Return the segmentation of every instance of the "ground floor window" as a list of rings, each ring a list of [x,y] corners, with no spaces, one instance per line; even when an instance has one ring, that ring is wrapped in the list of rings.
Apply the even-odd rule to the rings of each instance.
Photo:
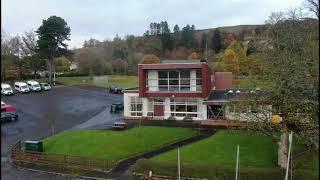
[[[159,98],[153,98],[155,99],[150,99],[148,100],[147,115],[148,116],[152,117],[156,115],[154,114],[158,114],[156,113],[155,112],[155,106],[161,105],[162,107],[164,104],[164,100]]]
[[[190,116],[191,117],[198,117],[198,100],[196,99],[177,99],[171,98],[170,100],[170,104],[171,116],[182,117]]]
[[[143,105],[142,102],[142,98],[137,97],[133,96],[134,97],[130,97],[130,110],[129,112],[131,116],[142,116],[142,109]]]

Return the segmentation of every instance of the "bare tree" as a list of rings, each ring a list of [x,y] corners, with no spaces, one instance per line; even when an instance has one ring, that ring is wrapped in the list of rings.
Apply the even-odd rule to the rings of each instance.
[[[318,19],[319,19],[319,1],[317,0],[305,0],[305,6],[307,9],[309,11],[315,14]]]

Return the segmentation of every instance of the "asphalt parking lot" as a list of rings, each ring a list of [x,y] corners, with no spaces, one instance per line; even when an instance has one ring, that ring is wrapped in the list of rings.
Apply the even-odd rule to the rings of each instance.
[[[118,114],[110,114],[107,109],[110,104],[123,101],[122,95],[116,94],[109,94],[107,90],[104,88],[89,86],[73,86],[69,87],[63,86],[56,86],[51,91],[25,94],[16,94],[13,96],[0,98],[7,104],[14,105],[19,116],[19,120],[15,122],[1,123],[1,178],[10,180],[13,179],[29,180],[46,179],[67,179],[64,177],[35,172],[18,170],[12,167],[9,162],[10,149],[17,141],[32,140],[38,140],[51,135],[52,131],[51,126],[52,119],[55,119],[55,129],[56,133],[67,129],[93,129],[89,127],[102,126],[106,128],[114,122],[122,118],[122,113]]]

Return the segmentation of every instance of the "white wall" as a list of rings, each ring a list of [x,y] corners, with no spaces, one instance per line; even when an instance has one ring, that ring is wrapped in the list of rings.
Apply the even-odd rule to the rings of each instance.
[[[225,118],[229,120],[249,121],[272,121],[272,106],[270,105],[266,106],[263,106],[263,110],[266,112],[260,113],[250,113],[252,112],[245,113],[231,112],[229,111],[230,107],[228,106],[226,106],[225,113]]]
[[[149,87],[149,91],[159,91],[158,80],[158,71],[154,70],[149,70],[147,71],[148,75],[148,80],[147,84],[151,87]]]
[[[190,73],[190,90],[192,91],[196,91],[196,70],[191,70]]]

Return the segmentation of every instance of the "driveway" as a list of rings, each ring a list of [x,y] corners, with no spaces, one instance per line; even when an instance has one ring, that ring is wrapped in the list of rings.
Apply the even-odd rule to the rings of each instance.
[[[108,127],[114,122],[122,118],[122,114],[110,114],[107,108],[110,104],[123,101],[122,95],[114,94],[109,94],[105,88],[102,88],[90,86],[74,86],[68,87],[62,86],[58,87],[58,86],[47,92],[23,94],[15,94],[14,96],[1,98],[5,103],[16,106],[19,117],[18,122],[1,123],[1,177],[8,180],[15,179],[27,180],[54,179],[67,179],[63,177],[44,173],[39,173],[28,171],[22,171],[12,167],[8,160],[10,149],[18,140],[38,140],[51,135],[52,131],[51,124],[55,121],[55,133],[68,129],[91,129],[95,127]]]

